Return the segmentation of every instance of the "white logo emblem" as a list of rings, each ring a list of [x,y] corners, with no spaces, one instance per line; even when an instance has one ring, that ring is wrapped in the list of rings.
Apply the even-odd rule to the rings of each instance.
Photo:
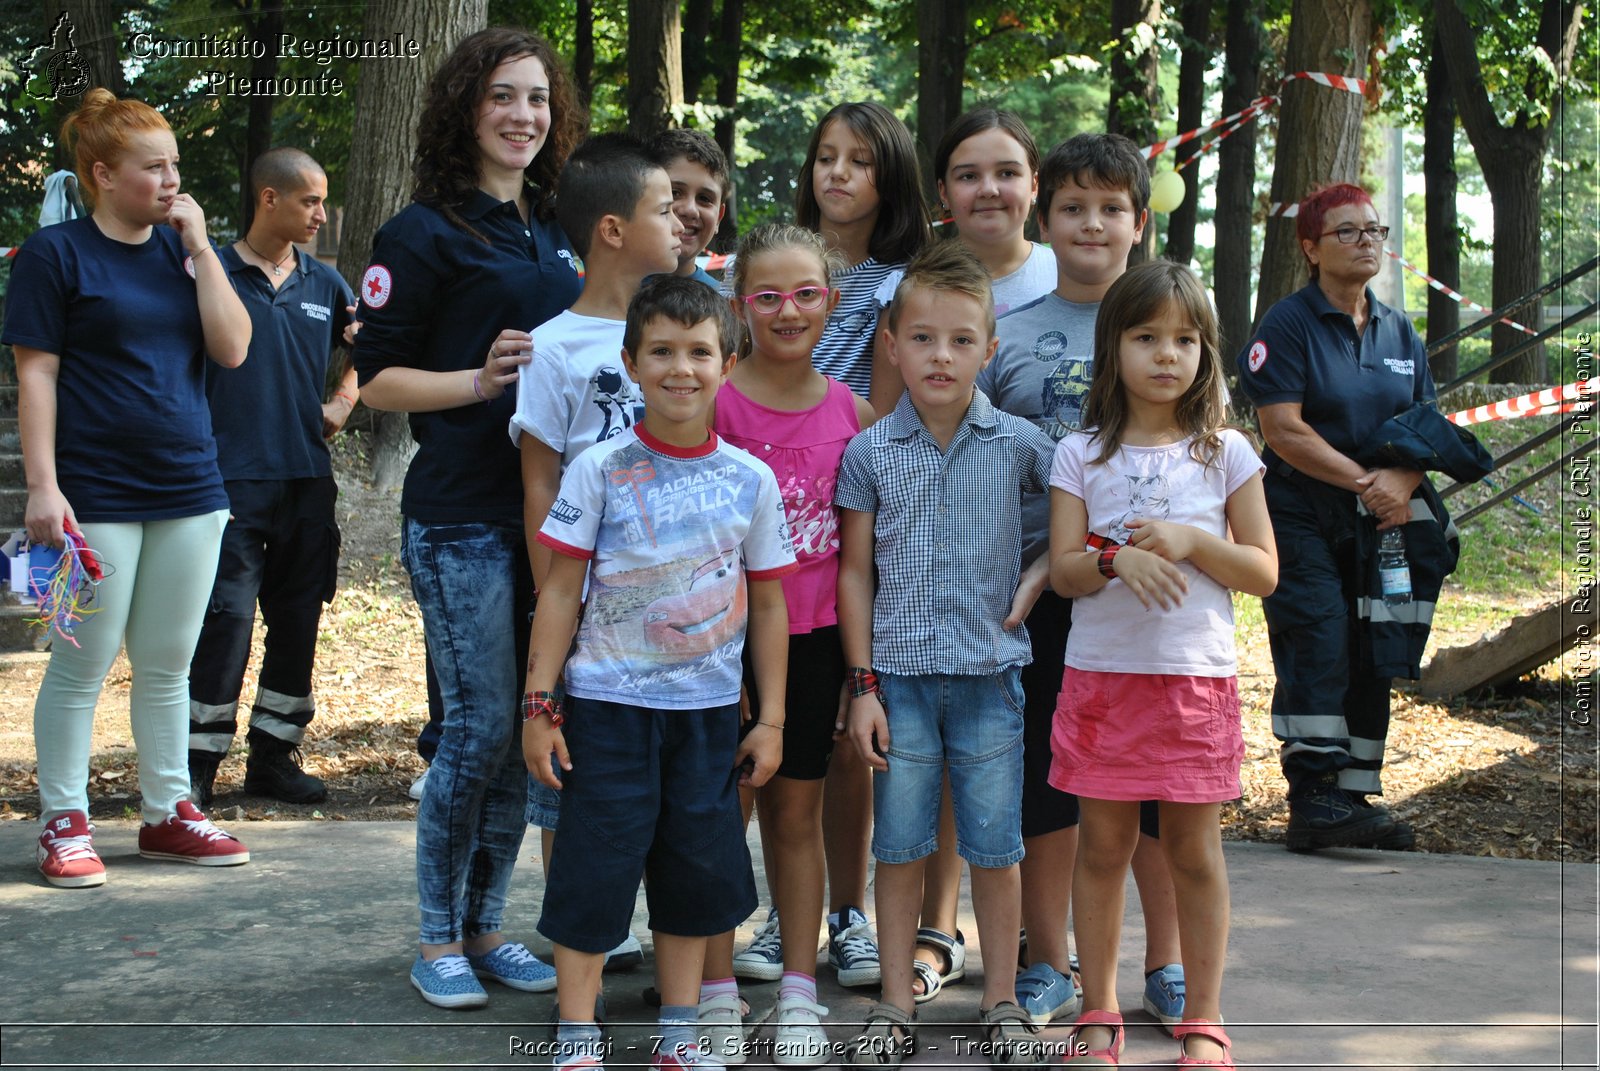
[[[194,264],[193,255],[185,257],[183,264],[184,269],[191,278],[196,278],[196,270]]]
[[[1264,365],[1268,355],[1268,349],[1264,342],[1258,340],[1251,347],[1248,357],[1248,367],[1251,372],[1257,372]]]
[[[381,264],[374,264],[368,268],[363,277],[361,287],[362,300],[369,308],[380,309],[386,305],[392,291],[392,279],[389,270]]]

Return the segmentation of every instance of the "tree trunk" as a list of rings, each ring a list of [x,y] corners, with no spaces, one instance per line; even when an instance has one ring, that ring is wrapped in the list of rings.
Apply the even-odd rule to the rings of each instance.
[[[1484,175],[1494,210],[1493,263],[1493,305],[1500,308],[1536,288],[1542,280],[1540,205],[1544,158],[1551,130],[1559,116],[1559,91],[1544,79],[1532,79],[1525,88],[1528,98],[1551,109],[1548,120],[1533,121],[1527,109],[1519,111],[1509,126],[1502,125],[1489,98],[1476,50],[1476,35],[1453,0],[1436,0],[1434,9],[1436,40],[1444,51],[1457,108]],[[1546,0],[1541,6],[1536,42],[1562,75],[1570,68],[1583,6],[1558,0]],[[1492,383],[1545,383],[1547,374],[1544,346],[1540,345],[1490,374]],[[1496,324],[1492,336],[1492,351],[1498,354],[1526,340],[1526,336],[1508,325]],[[1536,301],[1526,308],[1512,311],[1512,317],[1537,330],[1542,324],[1542,303]]]
[[[670,126],[673,110],[683,104],[683,77],[681,47],[681,0],[628,0],[627,93],[628,130],[637,137],[645,141]]]
[[[128,93],[120,61],[120,41],[119,18],[129,5],[102,0],[66,0],[58,4],[42,4],[37,7],[53,19],[56,11],[65,11],[75,29],[74,44],[88,66],[91,87],[104,87],[120,98]]]
[[[272,143],[272,118],[276,96],[269,94],[256,94],[249,97],[246,135],[239,175],[239,188],[241,203],[239,234],[245,234],[251,224],[255,207],[255,199],[249,179],[250,170],[256,159],[270,148]],[[275,78],[278,67],[278,46],[284,23],[282,0],[259,0],[257,11],[244,13],[244,23],[249,37],[260,44],[259,54],[250,59],[249,77],[254,80]]]
[[[916,110],[916,142],[926,198],[931,202],[936,194],[936,177],[933,173],[933,153],[948,126],[961,114],[966,53],[967,0],[917,0],[916,11],[918,38],[918,90]]]
[[[585,110],[589,110],[593,93],[593,73],[595,57],[594,38],[594,0],[576,0],[576,16],[573,66],[574,80],[578,96]]]
[[[430,0],[368,0],[362,34],[366,40],[385,40],[397,32],[421,43],[423,51],[414,62],[364,63],[358,87],[346,183],[346,206],[340,242],[339,270],[353,289],[358,286],[370,259],[373,237],[379,225],[409,203],[412,191],[411,163],[428,78],[462,38],[486,25],[487,0],[465,0],[441,5]],[[407,417],[402,413],[381,414],[372,457],[372,477],[376,487],[386,490],[399,485],[415,447],[409,436]]]
[[[1218,148],[1218,170],[1215,193],[1213,284],[1219,315],[1224,357],[1229,357],[1249,339],[1252,330],[1250,298],[1255,272],[1252,260],[1252,231],[1255,179],[1255,155],[1259,120],[1253,120],[1225,139]],[[1221,114],[1230,116],[1244,107],[1259,94],[1262,35],[1262,0],[1227,0],[1226,31],[1226,61],[1221,103]],[[1226,364],[1232,375],[1232,360]]]
[[[1181,132],[1197,128],[1202,124],[1205,101],[1205,71],[1212,58],[1210,26],[1213,0],[1184,0],[1182,11],[1183,42],[1178,91],[1177,130]],[[1169,217],[1164,255],[1167,259],[1186,265],[1193,259],[1200,193],[1199,168],[1196,164],[1179,172],[1184,178],[1186,190],[1183,202]],[[1175,162],[1191,159],[1201,147],[1201,141],[1192,141],[1178,147],[1175,153]]]
[[[720,110],[713,133],[732,169],[731,193],[725,204],[725,210],[713,247],[725,251],[733,249],[737,241],[737,200],[739,195],[735,165],[736,119],[735,112],[739,99],[740,70],[742,57],[742,17],[744,0],[723,0],[714,57],[718,72],[716,102]]]
[[[1432,47],[1427,77],[1428,95],[1424,105],[1424,138],[1423,159],[1427,264],[1430,274],[1455,289],[1460,288],[1460,238],[1456,203],[1458,180],[1455,164],[1455,129],[1457,118],[1449,70],[1436,28],[1431,35]],[[1460,325],[1460,305],[1449,296],[1430,287],[1427,306],[1427,338],[1431,342],[1453,333]],[[1454,344],[1428,359],[1436,384],[1450,381],[1458,371],[1458,349]]]
[[[711,59],[713,0],[686,0],[683,17],[682,40],[682,55],[684,96],[687,103],[697,102],[700,98],[704,82],[715,72]]]
[[[1107,132],[1124,134],[1141,147],[1156,140],[1156,111],[1159,95],[1158,72],[1158,53],[1155,42],[1154,25],[1160,14],[1160,5],[1154,0],[1111,0],[1111,26],[1114,44],[1110,66],[1111,84],[1107,123]],[[1154,251],[1154,228],[1147,223],[1141,243],[1130,254],[1129,265],[1149,259]]]
[[[1362,119],[1365,101],[1360,95],[1297,78],[1283,87],[1271,196],[1272,203],[1296,203],[1319,185],[1360,182]],[[1293,0],[1284,74],[1319,72],[1358,78],[1365,75],[1372,29],[1371,0]],[[1273,217],[1267,222],[1256,311],[1257,322],[1267,308],[1304,284],[1309,274],[1291,218]]]

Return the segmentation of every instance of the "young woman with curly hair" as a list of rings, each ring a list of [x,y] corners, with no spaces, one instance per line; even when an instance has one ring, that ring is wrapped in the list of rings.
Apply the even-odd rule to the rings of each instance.
[[[527,778],[520,751],[518,703],[534,594],[524,536],[519,456],[507,433],[519,371],[531,356],[533,329],[573,303],[581,288],[574,256],[553,214],[554,180],[587,123],[566,75],[546,41],[524,29],[492,28],[466,37],[443,63],[428,87],[414,162],[414,201],[380,228],[360,290],[364,325],[354,353],[364,401],[374,408],[408,412],[419,448],[406,476],[402,499],[402,554],[423,619],[427,648],[439,682],[444,722],[418,811],[416,853],[421,926],[411,980],[427,1002],[443,1007],[477,1007],[488,1001],[479,977],[530,992],[555,988],[554,970],[501,934],[501,916],[523,831]]]

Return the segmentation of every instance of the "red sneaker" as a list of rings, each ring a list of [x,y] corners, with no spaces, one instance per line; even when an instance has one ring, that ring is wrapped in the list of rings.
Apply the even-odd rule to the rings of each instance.
[[[160,824],[142,824],[139,834],[139,855],[148,858],[183,861],[205,866],[228,866],[244,864],[249,861],[249,853],[240,841],[218,828],[189,800],[180,800],[176,805],[177,814]]]
[[[51,885],[69,888],[98,886],[106,883],[105,867],[92,846],[93,827],[89,824],[87,814],[81,811],[71,811],[59,816],[47,823],[39,838],[37,860],[40,871]]]

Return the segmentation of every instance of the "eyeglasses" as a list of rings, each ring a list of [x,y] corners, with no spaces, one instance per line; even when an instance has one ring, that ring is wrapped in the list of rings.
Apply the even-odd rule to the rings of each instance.
[[[831,292],[829,288],[808,286],[788,292],[764,291],[743,296],[742,300],[759,313],[765,315],[773,315],[780,311],[785,301],[792,301],[796,308],[802,311],[814,311],[822,306]]]
[[[1359,228],[1347,225],[1324,233],[1318,237],[1335,236],[1341,244],[1355,244],[1363,235],[1376,242],[1381,243],[1386,240],[1390,232],[1390,227],[1381,225]]]

